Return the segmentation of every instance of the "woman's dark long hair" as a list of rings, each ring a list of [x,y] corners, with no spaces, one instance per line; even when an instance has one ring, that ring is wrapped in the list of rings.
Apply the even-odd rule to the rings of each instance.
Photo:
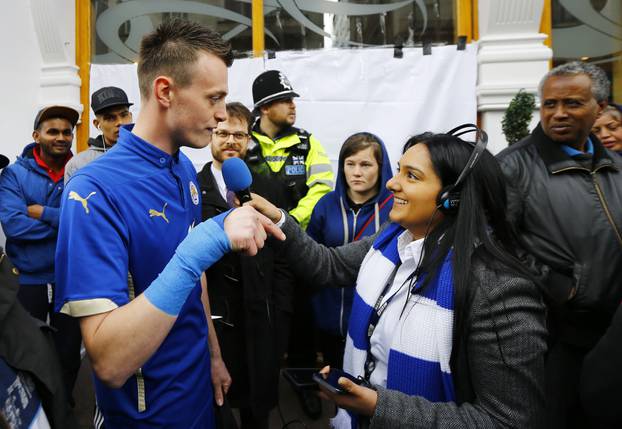
[[[531,279],[530,274],[520,262],[517,256],[518,243],[516,231],[507,219],[507,203],[505,179],[497,161],[490,152],[485,150],[470,173],[458,187],[452,191],[460,194],[459,208],[453,213],[443,213],[443,218],[426,236],[423,249],[424,255],[419,268],[413,276],[425,275],[421,288],[425,288],[440,270],[441,266],[449,251],[453,251],[455,337],[454,346],[459,340],[465,324],[465,310],[472,292],[472,262],[475,254],[484,261],[489,268],[498,269]],[[425,133],[410,138],[404,146],[403,152],[417,144],[424,144],[428,149],[433,167],[444,188],[454,184],[467,162],[474,148],[473,144],[452,135]],[[433,216],[439,216],[438,208]]]

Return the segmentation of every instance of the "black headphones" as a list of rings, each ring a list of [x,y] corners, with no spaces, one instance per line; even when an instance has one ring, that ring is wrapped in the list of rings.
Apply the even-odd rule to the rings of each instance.
[[[437,206],[439,210],[445,214],[451,214],[456,212],[460,203],[460,193],[458,188],[474,168],[486,148],[488,140],[487,133],[474,124],[466,123],[454,128],[445,134],[457,137],[471,132],[475,132],[477,142],[473,143],[459,139],[474,148],[465,166],[454,183],[442,189],[437,198]]]

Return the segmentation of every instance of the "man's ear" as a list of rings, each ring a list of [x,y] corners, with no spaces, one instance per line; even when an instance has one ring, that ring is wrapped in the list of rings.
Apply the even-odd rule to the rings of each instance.
[[[32,133],[33,140],[37,143],[39,143],[40,135],[40,131],[38,130],[34,130]]]
[[[94,118],[92,122],[95,127],[95,128],[99,129],[99,120],[96,116],[96,118]]]
[[[598,109],[597,113],[600,114],[604,108],[608,106],[608,101],[605,100],[597,103],[598,105]]]
[[[153,82],[153,93],[155,98],[162,107],[169,108],[171,104],[172,94],[172,86],[173,84],[172,79],[166,76],[157,76]]]

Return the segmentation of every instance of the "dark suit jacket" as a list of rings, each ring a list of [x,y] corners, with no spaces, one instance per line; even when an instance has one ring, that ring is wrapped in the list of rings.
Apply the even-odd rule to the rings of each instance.
[[[257,255],[252,257],[234,253],[226,255],[206,271],[209,298],[212,314],[224,317],[214,322],[224,361],[234,381],[227,396],[233,407],[251,407],[256,416],[265,416],[278,402],[278,381],[281,357],[284,353],[289,324],[288,319],[292,309],[293,278],[269,239]],[[207,219],[230,209],[220,194],[208,162],[197,176],[202,196],[202,219]],[[263,177],[254,177],[251,191],[270,199],[271,188]]]
[[[17,272],[0,247],[0,357],[11,367],[17,371],[28,373],[34,381],[36,390],[41,400],[43,408],[52,428],[59,428],[66,429],[77,428],[77,423],[69,406],[68,398],[64,390],[61,369],[51,336],[51,328],[30,316],[17,300],[17,292],[19,287]]]

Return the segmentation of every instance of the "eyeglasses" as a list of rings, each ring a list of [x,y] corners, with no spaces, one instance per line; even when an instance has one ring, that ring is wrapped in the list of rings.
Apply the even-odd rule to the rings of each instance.
[[[214,135],[220,139],[224,140],[228,140],[229,136],[233,136],[234,141],[239,142],[244,142],[249,136],[249,134],[241,132],[233,132],[233,133],[223,130],[216,130],[215,132],[214,130]]]

